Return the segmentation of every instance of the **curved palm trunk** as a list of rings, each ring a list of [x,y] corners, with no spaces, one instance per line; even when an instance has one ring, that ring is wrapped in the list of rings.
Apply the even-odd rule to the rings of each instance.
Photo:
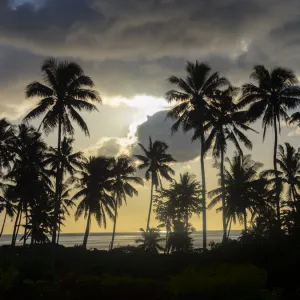
[[[223,238],[222,242],[224,243],[227,239],[227,235],[226,230],[227,232],[227,228],[226,219],[227,221],[226,212],[226,206],[225,191],[225,187],[224,168],[224,153],[225,152],[221,151],[221,155],[220,172],[221,179],[222,195],[222,209],[223,207],[222,214],[223,232]]]
[[[6,211],[2,226],[0,234],[0,238],[1,238],[3,233],[6,221],[7,215],[7,211]]]
[[[23,213],[21,209],[21,211],[19,219],[16,230],[16,234],[14,238],[14,242],[13,246],[15,246],[18,236],[20,227],[21,226],[22,214]]]
[[[19,221],[21,210],[21,202],[18,207],[18,210],[14,225],[14,229],[13,232],[11,245],[14,246],[15,246],[16,237],[17,233],[17,229]]]
[[[230,237],[231,228],[232,222],[232,218],[228,218],[231,220],[227,223],[228,225],[227,224],[228,229],[227,234],[227,239],[231,238]]]
[[[85,233],[83,243],[83,247],[85,248],[87,247],[87,243],[90,229],[91,221],[91,213],[90,210],[88,216],[87,220],[87,224]]]
[[[204,133],[202,130],[201,135],[201,151],[200,156],[201,168],[202,186],[202,190],[203,210],[203,248],[206,249],[207,249],[207,237],[206,218],[206,181],[205,174],[204,155],[205,155],[204,150],[204,146],[205,140]]]
[[[280,192],[279,179],[277,167],[277,157],[278,139],[277,120],[275,115],[274,120],[274,132],[275,136],[274,143],[274,147],[273,160],[275,176],[276,188],[276,210],[279,227],[280,228],[281,228],[280,209]]]
[[[146,229],[147,233],[149,231],[150,221],[151,213],[152,209],[153,195],[153,177],[152,175],[151,182],[151,190],[150,201],[150,205],[148,215],[147,225]]]
[[[117,200],[115,200],[115,208],[114,223],[112,237],[111,245],[110,246],[110,250],[112,250],[114,246],[114,242],[116,229],[117,217]]]
[[[55,201],[54,220],[52,238],[52,243],[55,244],[56,242],[58,224],[58,220],[60,205],[59,197],[60,193],[60,162],[58,165],[56,176],[56,184]],[[59,117],[58,132],[58,144],[57,149],[58,155],[60,158],[61,150],[61,146],[62,126],[62,116],[61,113]]]

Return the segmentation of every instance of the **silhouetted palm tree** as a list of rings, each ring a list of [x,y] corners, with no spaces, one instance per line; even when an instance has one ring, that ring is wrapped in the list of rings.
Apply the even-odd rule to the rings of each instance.
[[[24,124],[18,125],[18,133],[16,137],[16,145],[15,152],[16,156],[14,165],[12,170],[4,177],[14,183],[15,186],[10,189],[8,193],[13,200],[18,202],[18,210],[15,222],[12,244],[15,245],[22,218],[22,213],[25,212],[25,220],[26,222],[24,226],[25,229],[24,236],[27,237],[28,222],[30,218],[28,213],[40,200],[44,193],[50,193],[52,184],[50,177],[51,173],[46,169],[45,158],[45,152],[47,147],[41,136],[41,134],[32,127],[27,126]],[[24,238],[24,245],[26,242],[26,238]]]
[[[114,198],[115,203],[114,218],[114,222],[112,238],[110,248],[113,250],[116,227],[117,220],[118,208],[122,206],[124,200],[125,204],[127,196],[132,197],[135,195],[138,195],[138,191],[132,185],[132,183],[140,185],[143,185],[143,180],[139,177],[134,176],[137,170],[132,160],[127,156],[121,156],[112,160],[112,168],[113,178],[111,184],[112,193]]]
[[[172,224],[173,224],[175,219],[180,219],[180,217],[177,209],[173,203],[175,202],[176,196],[176,191],[173,190],[175,189],[167,189],[161,188],[163,189],[158,190],[156,195],[154,199],[154,210],[156,218],[160,223],[157,228],[165,228],[166,230],[166,244],[164,252],[165,254],[167,250],[167,246],[168,238],[172,228]]]
[[[111,167],[111,159],[104,157],[90,157],[86,163],[84,163],[84,168],[80,173],[81,177],[75,181],[77,182],[75,188],[80,189],[73,197],[72,200],[82,199],[77,208],[75,215],[75,219],[78,220],[84,213],[84,217],[87,218],[87,224],[83,242],[83,247],[86,248],[91,224],[91,217],[94,216],[99,226],[103,225],[106,229],[106,215],[112,220],[114,216],[113,211],[115,207],[113,197],[111,197],[109,193],[111,190],[111,180],[112,173],[110,169]]]
[[[172,204],[177,209],[183,220],[185,225],[187,233],[189,229],[189,218],[194,214],[198,214],[203,210],[202,201],[198,201],[201,196],[201,187],[200,183],[196,181],[196,176],[187,172],[180,175],[180,182],[173,181],[170,186],[170,189],[174,191],[175,197]]]
[[[54,175],[59,171],[59,204],[60,208],[59,217],[58,224],[59,222],[58,234],[59,236],[61,222],[60,221],[62,211],[60,206],[63,205],[61,198],[61,194],[63,193],[63,182],[66,175],[73,176],[75,175],[77,171],[81,170],[85,161],[85,157],[81,151],[75,152],[73,148],[74,139],[70,138],[64,137],[63,141],[62,139],[60,153],[57,148],[50,147],[48,151],[46,152],[45,157],[45,162],[50,168]]]
[[[15,137],[16,131],[14,126],[9,123],[6,119],[0,119],[0,175],[3,169],[10,169],[11,165],[12,165],[15,153],[14,151],[15,145]]]
[[[193,230],[194,229],[190,227],[192,226],[188,226],[188,230],[185,223],[178,220],[174,220],[173,223],[172,230],[170,233],[167,243],[167,253],[172,252],[189,252],[193,250],[193,240],[190,235],[192,234]]]
[[[276,202],[277,218],[280,225],[280,184],[278,179],[277,160],[278,132],[280,134],[281,122],[283,119],[286,123],[289,119],[288,110],[296,108],[300,103],[300,88],[294,85],[299,82],[294,72],[291,70],[279,67],[269,71],[262,65],[254,66],[254,69],[250,77],[256,82],[256,84],[250,83],[244,84],[242,88],[243,94],[241,98],[239,106],[242,107],[251,104],[249,110],[249,121],[255,121],[261,117],[262,117],[262,125],[264,129],[263,138],[265,138],[266,131],[268,127],[273,127],[274,131],[274,143],[273,162],[276,181]]]
[[[165,249],[159,244],[164,241],[164,239],[160,237],[160,234],[158,229],[154,228],[149,228],[148,232],[143,229],[140,229],[140,230],[142,234],[142,238],[136,239],[136,243],[142,244],[138,246],[148,252],[159,253],[157,252],[162,251]]]
[[[41,133],[37,132],[35,129],[24,124],[18,125],[18,133],[16,137],[15,158],[15,162],[12,169],[4,178],[8,181],[12,182],[14,186],[9,189],[7,198],[18,203],[17,215],[16,217],[12,241],[12,245],[15,245],[22,218],[22,213],[25,213],[26,224],[24,225],[25,231],[24,236],[27,237],[28,222],[30,218],[28,212],[40,202],[45,193],[51,193],[52,182],[50,177],[51,173],[46,167],[45,158],[45,154],[47,147],[45,143],[41,137]],[[26,237],[23,242],[26,243]],[[34,213],[30,216],[34,217]]]
[[[60,216],[58,232],[57,239],[57,243],[58,245],[61,231],[61,225],[63,225],[63,220],[65,220],[65,215],[69,216],[70,218],[70,209],[76,207],[76,205],[74,201],[72,200],[70,196],[71,188],[70,189],[67,183],[65,184],[63,184],[61,192],[60,201],[61,201]]]
[[[261,163],[253,161],[250,155],[243,155],[236,153],[232,160],[226,159],[230,169],[225,168],[224,173],[225,201],[225,206],[223,205],[216,211],[221,211],[225,208],[227,216],[226,227],[232,220],[235,224],[238,219],[240,223],[244,222],[244,229],[247,230],[247,209],[254,214],[257,210],[257,206],[267,205],[263,201],[259,188],[262,183],[258,171],[263,165]],[[209,197],[213,197],[208,207],[212,208],[220,202],[222,202],[222,188],[218,188],[208,193]]]
[[[281,145],[279,145],[278,157],[277,162],[281,170],[279,173],[280,180],[287,185],[287,201],[295,201],[299,200],[300,178],[300,149],[297,150],[292,146],[288,143],[285,143],[285,148]]]
[[[209,105],[210,99],[218,88],[228,85],[228,81],[217,73],[211,73],[211,68],[207,65],[196,61],[195,63],[187,62],[186,69],[187,75],[185,79],[172,76],[169,78],[169,82],[174,85],[176,85],[179,90],[171,90],[166,93],[166,97],[169,102],[178,102],[180,103],[170,110],[167,116],[177,120],[172,127],[172,132],[176,132],[181,126],[184,131],[195,130],[200,138],[201,144],[200,155],[201,165],[202,187],[203,215],[203,245],[205,249],[206,247],[206,195],[205,166],[204,167],[205,148],[204,150],[205,137],[204,126],[210,113]]]
[[[97,110],[96,106],[88,102],[90,100],[96,102],[101,102],[101,98],[95,90],[92,90],[94,84],[91,78],[85,75],[82,69],[77,63],[65,61],[60,62],[53,58],[50,58],[45,60],[41,68],[44,78],[44,84],[36,81],[33,82],[26,87],[26,97],[29,98],[37,97],[41,99],[37,106],[23,120],[28,121],[44,115],[40,127],[47,133],[51,132],[53,129],[58,128],[58,144],[57,149],[59,156],[61,151],[61,146],[62,134],[74,135],[74,129],[71,120],[75,121],[79,127],[83,130],[86,135],[89,135],[89,131],[85,122],[78,112],[83,110],[90,111]],[[59,208],[59,172],[56,173],[56,200],[54,218],[54,225],[52,239],[52,243],[56,242]]]
[[[133,155],[142,163],[137,167],[141,170],[146,169],[145,175],[146,181],[151,180],[151,187],[150,204],[147,222],[146,230],[149,231],[150,220],[152,208],[153,198],[153,187],[155,186],[156,190],[161,184],[161,178],[171,181],[172,179],[169,174],[174,175],[174,171],[168,164],[175,162],[175,160],[172,155],[167,153],[168,147],[166,143],[159,141],[154,141],[153,143],[151,138],[149,138],[149,146],[147,150],[142,144],[138,144],[142,151],[144,155]]]
[[[240,140],[248,149],[252,149],[252,143],[242,131],[254,130],[247,125],[246,111],[239,111],[235,98],[240,90],[234,87],[229,87],[228,89],[221,91],[217,91],[210,106],[211,114],[210,118],[205,126],[205,130],[210,131],[205,142],[205,152],[212,148],[213,157],[220,159],[220,178],[222,190],[222,206],[225,207],[224,160],[227,148],[228,141],[232,142],[239,152],[242,153],[242,150],[240,146]],[[222,210],[223,216],[223,241],[225,241],[227,237],[226,230],[227,218],[225,209]]]

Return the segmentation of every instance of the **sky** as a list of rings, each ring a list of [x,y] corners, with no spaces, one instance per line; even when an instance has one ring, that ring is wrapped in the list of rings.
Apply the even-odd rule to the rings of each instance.
[[[248,81],[253,65],[262,64],[269,68],[280,66],[291,68],[300,76],[300,40],[299,36],[300,22],[300,0],[128,0],[0,0],[0,117],[5,117],[14,123],[19,123],[29,110],[35,106],[38,100],[26,100],[24,94],[24,87],[33,80],[41,80],[40,66],[45,57],[54,56],[60,59],[74,60],[82,66],[86,74],[92,77],[103,100],[98,113],[83,113],[91,134],[90,138],[85,137],[77,127],[75,148],[89,155],[117,155],[121,153],[135,154],[139,152],[138,148],[130,145],[139,142],[147,145],[149,137],[167,142],[174,157],[178,162],[172,166],[177,174],[188,171],[197,175],[200,181],[199,142],[191,143],[191,134],[180,133],[171,136],[172,121],[165,120],[166,110],[171,107],[165,100],[164,95],[171,87],[166,80],[170,75],[183,76],[186,60],[205,62],[222,75],[227,76],[233,84],[238,86]],[[150,193],[149,184],[139,189],[139,196],[128,200],[126,205],[120,210],[117,231],[137,231],[146,224]],[[253,159],[263,162],[266,168],[272,166],[273,132],[269,131],[266,140],[262,142],[262,135],[251,133],[250,137],[254,145],[252,153]],[[293,127],[283,126],[279,142],[289,142],[295,146],[299,146],[300,130]],[[214,160],[208,155],[206,162],[208,191],[217,186],[217,171],[213,167]],[[63,232],[83,232],[86,224],[82,218],[77,224],[72,217],[67,220]],[[221,217],[214,209],[208,212],[208,230],[221,229]],[[197,231],[202,228],[202,219],[196,216],[191,221]],[[56,132],[44,138],[55,147]],[[105,231],[93,221],[91,232]],[[254,128],[261,132],[261,123],[257,121]],[[11,233],[12,223],[5,228],[5,233]],[[106,231],[112,230],[112,223],[108,223]],[[227,155],[232,156],[233,149],[229,147]],[[32,123],[38,126],[38,120]],[[153,225],[157,224],[153,218]]]

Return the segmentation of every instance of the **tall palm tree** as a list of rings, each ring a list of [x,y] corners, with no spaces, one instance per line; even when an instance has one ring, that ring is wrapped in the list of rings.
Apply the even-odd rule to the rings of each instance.
[[[41,133],[37,132],[35,129],[24,124],[18,125],[18,133],[16,137],[16,146],[15,150],[16,156],[14,165],[11,171],[5,176],[5,180],[9,181],[14,185],[9,190],[7,197],[18,203],[18,208],[15,223],[12,241],[12,245],[15,245],[22,218],[23,211],[25,214],[25,237],[27,236],[26,232],[29,218],[28,212],[38,203],[43,195],[51,192],[52,183],[50,178],[51,172],[46,168],[45,157],[47,146],[43,139],[41,137]],[[26,237],[23,242],[26,243]]]
[[[8,122],[5,118],[1,118],[3,119],[0,119],[0,175],[3,169],[10,169],[11,166],[14,158],[15,152],[14,153],[15,143],[15,136],[16,132],[15,127]]]
[[[116,227],[117,220],[118,208],[122,206],[123,202],[126,204],[127,196],[132,197],[135,195],[138,195],[138,191],[136,189],[132,184],[132,183],[140,185],[143,185],[143,181],[140,177],[134,176],[137,170],[132,160],[127,156],[121,156],[117,158],[112,160],[112,168],[113,178],[111,184],[112,192],[114,199],[115,203],[114,216],[114,222],[112,238],[110,249],[113,249]]]
[[[240,111],[235,101],[235,97],[238,95],[239,89],[231,86],[224,91],[217,91],[213,98],[210,106],[211,114],[207,123],[205,126],[205,130],[210,131],[205,142],[205,152],[212,148],[213,157],[220,160],[220,179],[222,190],[222,206],[225,207],[225,195],[224,160],[227,148],[228,141],[232,142],[239,152],[242,153],[239,141],[241,141],[245,147],[252,150],[252,143],[242,131],[254,130],[247,125],[246,111]],[[225,241],[227,237],[226,230],[227,218],[225,209],[222,210],[223,216],[223,241]]]
[[[168,181],[173,181],[169,174],[174,175],[174,171],[168,164],[175,162],[175,160],[172,155],[167,153],[168,148],[169,148],[167,144],[161,141],[154,141],[153,143],[151,137],[149,137],[149,145],[147,150],[141,143],[138,144],[142,151],[144,155],[133,155],[142,163],[137,167],[141,170],[146,169],[145,175],[146,181],[151,180],[151,185],[150,204],[147,222],[146,232],[150,227],[150,219],[152,210],[153,196],[153,188],[157,188],[162,185],[161,182],[161,178],[162,178]]]
[[[44,61],[41,68],[43,74],[44,84],[36,81],[29,84],[26,88],[26,97],[29,98],[37,97],[41,99],[37,106],[24,119],[24,121],[29,121],[44,115],[40,127],[44,130],[46,134],[58,127],[58,143],[57,150],[59,155],[61,151],[61,145],[62,135],[70,134],[74,135],[74,129],[71,120],[75,121],[85,134],[89,136],[89,131],[87,125],[78,112],[83,110],[90,111],[97,110],[96,106],[87,101],[101,102],[101,99],[97,91],[93,90],[94,84],[91,78],[85,75],[81,67],[75,62],[64,61],[60,62],[53,58],[49,58]],[[59,190],[60,172],[56,173],[56,194],[54,218],[54,225],[53,229],[52,242],[56,242],[59,208]]]
[[[280,133],[281,123],[282,119],[286,123],[289,119],[288,111],[297,107],[300,103],[300,89],[295,85],[298,83],[298,79],[293,71],[288,69],[279,67],[269,71],[263,65],[255,66],[250,78],[254,80],[256,84],[252,83],[244,84],[242,88],[242,95],[239,106],[244,107],[250,104],[248,115],[249,115],[249,120],[254,122],[262,116],[262,125],[264,130],[263,139],[265,138],[266,131],[269,127],[273,127],[274,131],[274,141],[273,162],[276,181],[276,207],[278,223],[280,227],[280,187],[277,164],[278,133]]]
[[[261,201],[263,200],[259,189],[262,182],[258,172],[263,165],[261,163],[253,161],[250,155],[243,155],[239,153],[236,153],[232,160],[226,159],[226,161],[230,167],[224,170],[224,175],[225,197],[226,203],[216,210],[221,211],[225,209],[227,214],[226,227],[232,220],[235,224],[239,219],[239,222],[244,222],[244,229],[247,230],[247,209],[254,214],[258,208],[262,205]],[[213,198],[208,207],[211,208],[221,202],[223,197],[223,188],[218,188],[209,192],[208,195]],[[266,203],[262,204],[266,206]]]
[[[216,90],[228,84],[228,81],[217,73],[211,73],[211,68],[207,65],[196,61],[195,63],[187,62],[186,69],[187,75],[185,79],[174,76],[169,77],[169,82],[174,85],[176,85],[179,90],[171,90],[166,93],[166,97],[169,102],[175,102],[179,103],[168,112],[168,117],[177,120],[172,127],[172,132],[176,132],[181,126],[184,131],[195,130],[199,133],[201,145],[200,152],[201,171],[202,183],[203,218],[203,246],[205,249],[207,245],[206,236],[206,189],[205,166],[204,164],[205,152],[204,146],[205,142],[205,135],[204,126],[210,113],[209,104],[209,100],[214,94]]]
[[[62,185],[62,188],[60,197],[61,205],[60,212],[59,225],[57,239],[57,244],[59,244],[59,240],[61,231],[61,224],[62,226],[66,215],[70,217],[70,209],[76,207],[76,203],[70,198],[71,189],[68,184],[68,180],[66,183]]]
[[[162,251],[165,249],[159,244],[164,241],[164,239],[160,237],[160,234],[158,229],[154,228],[149,228],[148,232],[143,229],[140,229],[142,236],[142,238],[136,239],[136,243],[142,244],[138,246],[148,252],[159,253],[157,252]]]
[[[59,222],[58,229],[58,235],[59,237],[61,221],[60,223],[61,214],[64,212],[60,207],[65,204],[62,199],[62,195],[64,192],[63,181],[67,175],[74,176],[76,172],[82,169],[85,158],[81,151],[75,152],[73,148],[74,139],[70,138],[64,137],[63,141],[62,139],[60,153],[57,148],[50,147],[46,153],[45,158],[45,163],[49,166],[51,171],[55,174],[59,173],[59,207],[58,224]]]
[[[104,157],[90,157],[84,165],[84,169],[80,172],[81,176],[77,181],[75,188],[80,189],[71,199],[75,201],[81,199],[74,217],[76,221],[84,214],[84,216],[87,220],[87,224],[83,242],[83,247],[86,248],[91,224],[91,217],[94,216],[99,226],[103,225],[106,229],[106,215],[112,220],[114,216],[113,211],[115,207],[113,198],[109,193],[111,190],[111,181],[110,181],[112,174],[110,169],[111,167],[111,159]]]

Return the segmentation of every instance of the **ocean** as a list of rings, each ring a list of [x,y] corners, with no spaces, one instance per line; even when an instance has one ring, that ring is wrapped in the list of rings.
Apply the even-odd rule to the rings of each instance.
[[[90,233],[87,248],[95,248],[103,250],[108,250],[111,239],[111,233]],[[141,232],[119,232],[116,233],[114,247],[131,245],[136,245],[135,240],[141,236]],[[84,233],[64,233],[61,234],[59,243],[66,247],[71,247],[82,244],[83,238]],[[222,238],[222,231],[207,231],[207,243],[213,241],[217,243],[221,242]],[[190,236],[192,236],[195,249],[196,248],[201,248],[203,244],[202,243],[202,232],[195,232]],[[5,245],[9,245],[11,242],[12,235],[3,235],[0,240],[0,246]],[[236,230],[232,230],[230,234],[230,239],[237,239],[242,231]],[[161,237],[164,238],[165,237],[165,233],[161,232]],[[17,244],[23,244],[19,240],[21,236],[18,239]]]

